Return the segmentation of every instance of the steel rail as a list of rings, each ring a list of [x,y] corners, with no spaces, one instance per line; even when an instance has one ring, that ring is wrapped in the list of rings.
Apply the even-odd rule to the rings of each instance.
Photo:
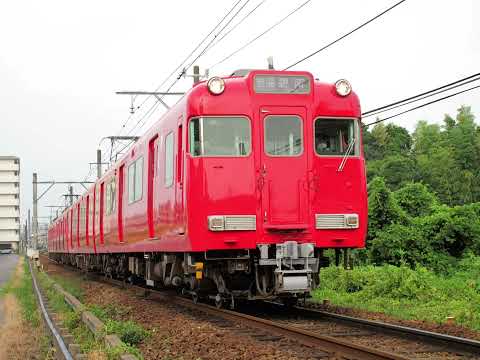
[[[141,291],[160,298],[163,300],[173,300],[175,303],[193,310],[199,310],[206,314],[218,317],[235,322],[244,324],[246,326],[275,333],[284,336],[289,339],[294,339],[300,343],[308,347],[314,347],[325,352],[339,354],[353,359],[364,360],[407,360],[408,358],[403,356],[356,344],[328,336],[318,334],[291,326],[285,325],[272,321],[238,312],[216,307],[203,303],[196,303],[190,299],[169,293],[129,284],[118,280],[101,277],[100,281],[108,284]]]
[[[207,314],[242,323],[249,327],[277,333],[291,339],[295,339],[300,343],[309,347],[316,347],[324,351],[344,355],[354,359],[393,359],[404,360],[410,358],[399,355],[355,344],[329,336],[322,335],[295,327],[281,324],[276,322],[242,313],[225,309],[220,309],[204,303],[197,303],[187,298],[176,295],[171,292],[155,290],[141,286],[128,284],[119,280],[106,278],[101,274],[88,273],[94,276],[93,280],[120,287],[139,291],[156,296],[163,300],[175,301],[179,305],[195,310],[199,310]],[[307,313],[371,327],[384,329],[405,336],[419,336],[430,342],[442,342],[459,350],[467,352],[480,353],[480,341],[448,335],[397,325],[371,320],[362,319],[299,306],[295,306],[294,309]],[[72,270],[78,272],[77,268],[67,267]],[[268,302],[275,305],[283,305],[273,302]],[[48,261],[56,262],[50,259]]]
[[[447,342],[451,345],[462,346],[464,351],[467,346],[469,351],[475,351],[480,353],[480,341],[444,334],[423,330],[401,325],[387,323],[374,320],[363,319],[345,315],[337,314],[321,310],[299,306],[295,306],[294,308],[301,311],[326,317],[342,320],[342,321],[365,325],[371,327],[386,329],[400,334],[420,336],[428,340],[440,341]]]
[[[46,309],[38,286],[36,278],[31,265],[30,261],[28,261],[30,273],[32,277],[33,284],[37,299],[39,303],[42,314],[48,327],[59,347],[65,360],[72,360],[74,359],[63,339],[56,329]]]

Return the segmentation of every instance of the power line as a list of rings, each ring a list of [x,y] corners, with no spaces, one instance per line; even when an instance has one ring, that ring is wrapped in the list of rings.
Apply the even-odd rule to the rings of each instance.
[[[155,91],[158,91],[174,74],[182,68],[182,67],[188,60],[200,47],[213,33],[224,21],[238,5],[242,0],[237,0],[231,8],[222,18],[210,31],[196,46],[174,70],[156,87]],[[137,108],[137,110],[141,108],[152,96],[147,96]],[[133,114],[131,114],[124,123],[120,131],[125,127],[132,117]]]
[[[407,105],[424,99],[429,98],[433,96],[438,95],[443,93],[457,88],[462,87],[470,83],[480,80],[480,77],[473,79],[463,83],[438,91],[429,94],[403,103],[393,106],[384,110],[381,110],[364,116],[362,115],[363,118],[374,116],[385,112],[388,112],[396,108],[402,107]]]
[[[375,20],[379,18],[393,9],[406,1],[407,0],[401,0],[382,12],[373,17],[345,34],[315,51],[295,62],[282,70],[287,70],[301,63],[331,46],[347,37],[357,31],[364,27]]]
[[[213,65],[208,68],[211,69],[221,64],[249,46],[285,21],[291,16],[294,14],[306,5],[311,2],[311,0],[307,0],[289,13],[280,20],[255,37],[227,56]],[[407,0],[402,0],[405,1]]]
[[[232,32],[240,25],[249,17],[259,8],[268,0],[263,0],[259,3],[251,10],[228,31],[214,43],[211,46],[208,50],[210,50],[214,47],[219,43],[227,36]]]
[[[432,96],[439,93],[450,90],[459,86],[465,85],[471,82],[479,80],[480,72],[458,80],[424,92],[383,106],[367,111],[362,114],[363,117],[366,117],[374,115],[377,113],[385,111],[390,110],[397,107],[396,105],[402,106],[408,104],[407,100],[408,101],[430,94],[432,94],[428,96]],[[456,84],[458,86],[452,86]],[[444,91],[438,91],[442,89]],[[402,103],[404,105],[398,105]]]
[[[214,36],[207,44],[199,54],[186,66],[183,69],[177,77],[173,82],[167,89],[165,92],[169,92],[178,81],[188,68],[189,68],[201,57],[209,50],[209,48],[215,40],[225,29],[235,18],[250,1],[251,0],[247,0],[237,11]],[[141,121],[150,116],[158,106],[159,102],[155,101],[154,103],[143,117],[130,129],[129,134],[139,125]],[[163,96],[160,98],[163,99]]]
[[[458,95],[475,89],[480,88],[480,84],[476,86],[472,87],[462,91],[434,100],[415,107],[390,116],[385,118],[381,119],[375,121],[364,125],[364,127],[367,127],[396,117],[404,114],[427,106],[444,100]]]

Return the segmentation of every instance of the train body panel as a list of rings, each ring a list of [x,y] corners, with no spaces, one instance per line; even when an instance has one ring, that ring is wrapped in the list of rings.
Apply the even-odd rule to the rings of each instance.
[[[86,193],[54,222],[49,231],[49,250],[52,254],[93,255],[112,254],[145,257],[144,266],[149,262],[148,257],[160,254],[184,254],[185,259],[181,261],[184,270],[193,264],[186,256],[192,255],[196,262],[220,256],[251,260],[252,264],[234,265],[244,269],[254,266],[277,266],[276,275],[284,258],[314,249],[315,269],[318,273],[320,250],[326,248],[360,248],[364,246],[368,216],[364,157],[361,141],[360,105],[356,95],[340,96],[334,85],[319,83],[308,72],[288,72],[256,70],[244,75],[224,79],[225,90],[219,95],[212,94],[206,83],[197,84],[135,143]],[[265,295],[270,291],[259,287],[257,291]],[[300,268],[291,262],[291,271]],[[213,275],[218,288],[218,275]]]

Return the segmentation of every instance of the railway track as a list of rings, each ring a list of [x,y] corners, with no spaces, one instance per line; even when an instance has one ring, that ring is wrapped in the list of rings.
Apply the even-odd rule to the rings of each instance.
[[[480,359],[480,341],[431,332],[403,326],[356,318],[303,307],[295,307],[285,310],[282,305],[275,303],[264,303],[260,308],[250,309],[242,309],[241,311],[284,324],[319,334],[326,334],[331,337],[343,339],[352,343],[368,347],[372,347],[402,356],[411,359]]]
[[[297,351],[306,358],[325,359],[448,359],[480,359],[480,342],[456,337],[428,332],[421,330],[339,315],[302,307],[294,307],[287,310],[278,304],[272,303],[261,303],[254,307],[250,306],[239,307],[237,311],[217,308],[208,304],[195,302],[190,299],[169,292],[147,289],[141,286],[128,284],[114,279],[107,279],[100,275],[90,274],[92,280],[119,287],[131,289],[153,300],[164,300],[187,309],[193,317],[202,317],[202,319],[222,328],[230,329],[238,334],[251,336],[260,341],[268,341],[277,343],[282,346],[299,346]]]

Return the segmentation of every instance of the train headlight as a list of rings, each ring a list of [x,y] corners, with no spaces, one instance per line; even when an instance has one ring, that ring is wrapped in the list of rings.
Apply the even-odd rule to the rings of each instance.
[[[223,93],[225,89],[225,82],[222,78],[218,77],[213,77],[208,80],[207,85],[208,88],[210,92],[211,93],[215,95],[219,95]]]
[[[208,224],[209,230],[214,231],[221,231],[225,230],[225,221],[223,216],[209,216],[208,219]]]
[[[358,228],[359,226],[359,218],[357,214],[350,214],[345,216],[345,222],[347,227],[352,228]]]
[[[339,79],[335,84],[335,86],[337,94],[344,97],[349,95],[350,94],[352,90],[352,86],[351,85],[348,81],[344,79]]]

